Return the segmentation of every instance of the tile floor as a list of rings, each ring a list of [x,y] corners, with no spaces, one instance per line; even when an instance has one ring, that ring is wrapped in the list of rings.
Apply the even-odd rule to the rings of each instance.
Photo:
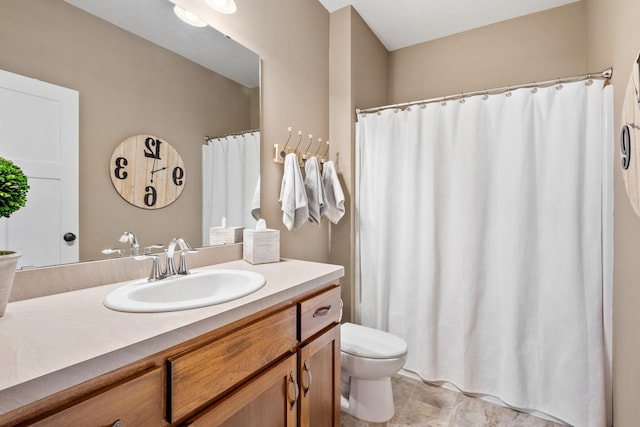
[[[387,423],[369,423],[361,421],[342,413],[342,427],[497,427],[563,427],[562,425],[512,410],[441,387],[432,386],[410,378],[400,376],[392,379],[396,412],[394,418]]]

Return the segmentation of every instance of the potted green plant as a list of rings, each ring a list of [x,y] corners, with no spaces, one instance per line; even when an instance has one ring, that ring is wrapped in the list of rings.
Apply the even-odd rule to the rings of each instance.
[[[11,161],[0,157],[0,218],[8,218],[15,212],[26,204],[26,195],[29,189],[28,181],[22,170]],[[20,251],[0,250],[0,317],[4,315],[13,283],[17,262],[21,255]]]

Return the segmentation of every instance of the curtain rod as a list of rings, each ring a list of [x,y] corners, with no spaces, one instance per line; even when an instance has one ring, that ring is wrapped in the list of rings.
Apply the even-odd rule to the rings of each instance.
[[[571,83],[585,80],[596,79],[600,79],[609,80],[612,76],[614,69],[610,67],[601,72],[593,73],[538,82],[534,82],[479,91],[469,92],[417,101],[414,101],[364,109],[356,109],[356,114],[377,112],[391,108],[402,109],[416,105],[421,105],[438,102],[444,102],[454,100],[459,100],[470,97],[480,95],[492,95],[504,93],[517,89],[526,88],[536,88],[547,87],[564,83]]]
[[[259,127],[258,129],[254,129],[242,131],[234,133],[227,134],[223,136],[218,136],[214,137],[208,136],[204,136],[204,141],[208,141],[212,139],[222,138],[232,136],[237,136],[256,132],[260,131]]]

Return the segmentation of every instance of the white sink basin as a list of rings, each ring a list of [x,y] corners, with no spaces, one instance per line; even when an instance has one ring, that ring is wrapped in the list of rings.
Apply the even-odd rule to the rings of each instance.
[[[220,270],[195,271],[188,275],[177,275],[161,280],[150,282],[145,279],[129,283],[110,292],[104,299],[104,306],[114,310],[132,312],[161,312],[182,310],[203,307],[230,301],[250,294],[263,287],[266,282],[264,276],[254,272],[239,270]]]

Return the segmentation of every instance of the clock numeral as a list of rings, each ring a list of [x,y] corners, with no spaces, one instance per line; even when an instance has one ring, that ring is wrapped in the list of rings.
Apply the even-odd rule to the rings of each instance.
[[[151,207],[155,205],[157,200],[157,196],[156,189],[152,186],[146,186],[145,189],[146,192],[144,197],[144,201],[145,205]]]
[[[126,158],[122,157],[118,157],[115,161],[116,168],[114,170],[114,176],[118,179],[119,179],[123,180],[127,178],[128,174],[124,169],[128,164],[128,162]]]
[[[182,168],[178,166],[173,169],[172,176],[173,181],[176,186],[180,186],[183,184],[184,172],[183,168]]]
[[[145,148],[144,153],[145,157],[161,160],[160,153],[160,149],[161,141],[150,137],[145,138]]]
[[[631,157],[631,142],[629,126],[624,124],[621,131],[620,140],[620,146],[622,157],[622,169],[626,170],[630,167]]]

